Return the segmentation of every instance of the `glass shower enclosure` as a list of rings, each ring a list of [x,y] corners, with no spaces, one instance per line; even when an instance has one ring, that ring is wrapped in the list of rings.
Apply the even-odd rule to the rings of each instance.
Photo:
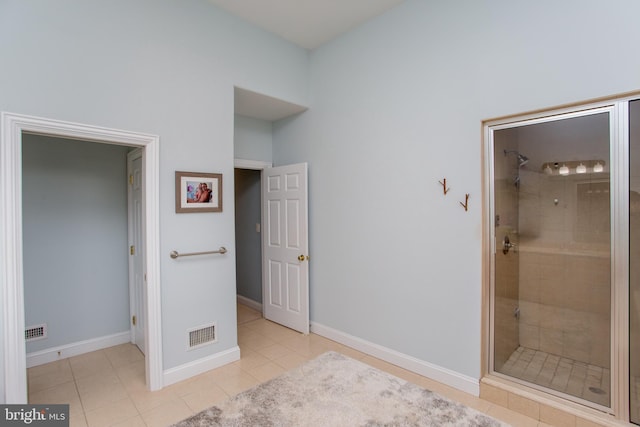
[[[510,123],[493,128],[493,207],[492,216],[494,236],[492,303],[493,340],[490,360],[492,373],[597,409],[608,410],[611,406],[611,306],[611,192],[610,188],[611,112],[604,108],[570,113]]]
[[[485,244],[489,269],[486,276],[488,375],[519,385],[541,396],[550,395],[609,414],[616,419],[640,425],[640,94],[636,93],[588,104],[498,120],[485,126],[486,181]]]

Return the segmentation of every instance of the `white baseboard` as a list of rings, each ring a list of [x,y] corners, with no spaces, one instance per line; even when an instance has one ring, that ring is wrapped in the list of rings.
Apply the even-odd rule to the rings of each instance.
[[[65,345],[29,353],[26,356],[27,368],[36,366],[79,355],[121,344],[127,343],[131,341],[131,335],[129,331],[77,342]]]
[[[255,310],[262,312],[263,305],[260,303],[243,296],[239,295],[237,295],[237,302]]]
[[[208,371],[236,361],[240,359],[240,348],[236,346],[228,350],[217,353],[204,358],[193,361],[164,371],[164,375],[163,386],[167,386],[192,377]]]
[[[314,322],[311,322],[311,332],[322,336],[342,344],[410,371],[450,386],[475,396],[479,396],[479,380],[439,366],[430,363],[362,339]]]

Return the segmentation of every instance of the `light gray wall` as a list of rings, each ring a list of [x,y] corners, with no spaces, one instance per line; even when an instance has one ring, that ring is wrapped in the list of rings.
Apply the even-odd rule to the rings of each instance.
[[[257,170],[235,169],[235,204],[236,210],[235,214],[236,264],[236,278],[237,294],[262,304],[262,266],[261,233],[257,232],[256,225],[261,223],[261,171]]]
[[[5,0],[0,3],[0,44],[2,77],[0,81],[0,110],[159,135],[160,282],[162,299],[163,369],[172,368],[225,351],[237,345],[233,184],[234,154],[234,85],[300,105],[308,105],[308,52],[229,15],[205,0],[88,0]],[[176,170],[223,173],[223,213],[175,214],[174,179]],[[186,329],[217,321],[218,342],[192,351],[185,349]],[[168,256],[172,249],[185,252],[213,250],[220,246],[228,247],[228,255],[173,260]]]
[[[129,331],[129,303],[127,237],[127,147],[83,142],[26,134],[23,138],[23,246],[25,309],[26,326],[47,323],[49,338],[27,343],[27,353],[122,332]]]
[[[474,378],[480,376],[482,251],[481,122],[485,119],[640,89],[640,56],[635,54],[640,36],[640,3],[634,0],[603,2],[578,0],[522,2],[506,0],[407,0],[396,8],[311,53],[310,109],[304,114],[274,125],[274,165],[309,161],[311,284],[311,317],[313,321]],[[445,197],[438,181],[445,177],[451,189]],[[458,204],[470,193],[468,213]]]
[[[237,115],[235,115],[234,130],[234,158],[267,162],[272,162],[272,123],[268,121]]]

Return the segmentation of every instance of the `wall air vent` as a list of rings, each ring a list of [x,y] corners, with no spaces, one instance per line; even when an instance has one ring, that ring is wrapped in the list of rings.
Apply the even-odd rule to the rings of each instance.
[[[216,331],[216,323],[205,325],[197,328],[191,329],[187,331],[188,335],[188,350],[192,350],[199,347],[217,342]]]
[[[47,338],[47,324],[40,324],[42,325],[37,325],[26,328],[25,333],[25,341],[28,342]]]

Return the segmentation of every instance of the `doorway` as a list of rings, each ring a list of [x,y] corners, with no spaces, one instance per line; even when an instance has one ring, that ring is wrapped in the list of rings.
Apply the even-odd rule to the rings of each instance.
[[[271,168],[260,162],[236,160],[236,168],[259,169],[259,175],[251,172],[237,172],[236,176],[241,180],[236,186],[236,202],[242,205],[236,207],[236,239],[238,256],[244,253],[254,253],[253,262],[237,259],[237,279],[252,277],[253,295],[261,295],[260,302],[240,294],[238,301],[262,312],[265,318],[305,334],[309,334],[309,265],[308,244],[308,204],[307,163],[282,166]],[[240,270],[244,268],[253,268],[251,272]],[[243,207],[253,212],[240,212]],[[255,211],[259,196],[259,201],[259,211]],[[254,233],[259,234],[259,238],[250,235]],[[259,261],[255,253],[261,254]],[[249,240],[242,236],[249,234]],[[246,283],[241,283],[237,290]],[[248,203],[245,198],[251,199]]]
[[[22,138],[24,134],[35,134],[143,148],[144,190],[144,222],[145,246],[149,249],[145,255],[147,293],[146,344],[147,354],[145,365],[147,386],[153,391],[162,388],[162,355],[160,318],[158,193],[158,137],[155,136],[3,112],[1,116],[2,126],[2,140],[0,145],[1,173],[1,192],[3,209],[1,213],[1,229],[3,248],[2,286],[5,297],[2,302],[5,321],[3,326],[4,342],[4,373],[1,399],[10,404],[23,404],[27,402],[26,365],[24,307],[24,268],[22,256],[23,231],[22,206]]]
[[[241,295],[238,300],[260,310],[264,317],[305,333],[309,331],[308,264],[307,178],[306,163],[302,175],[287,172],[287,175],[279,175],[282,171],[274,171],[274,176],[266,176],[264,170],[272,167],[271,161],[244,160],[250,158],[271,159],[273,144],[273,123],[307,111],[307,107],[234,86],[235,135],[234,139],[235,168],[261,171],[261,194],[265,195],[267,191],[284,195],[287,191],[280,191],[275,188],[290,189],[298,185],[304,194],[303,200],[296,201],[294,196],[288,200],[271,200],[269,210],[265,210],[265,198],[261,199],[261,223],[259,232],[255,221],[256,215],[245,224],[241,234],[246,233],[253,239],[250,271],[243,270],[250,259],[239,259],[244,249],[239,246],[242,242],[238,241],[236,261],[238,281],[249,280],[253,289],[249,298]],[[259,235],[262,242],[262,258],[259,270],[255,269],[257,264],[255,255],[258,251],[254,242]],[[270,307],[287,314],[276,321]],[[299,242],[285,241],[284,236],[300,238]],[[262,279],[261,289],[255,286],[260,271]],[[248,285],[241,282],[239,292],[247,292]],[[277,213],[282,221],[277,223],[271,213]],[[258,288],[262,290],[262,300],[258,302],[251,298],[260,299]],[[276,248],[282,249],[276,257],[272,254]],[[272,236],[274,240],[268,240],[267,236]],[[240,214],[236,205],[236,215]],[[277,286],[270,285],[277,282]]]
[[[236,266],[236,291],[238,302],[262,313],[263,309],[262,278],[262,250],[261,229],[262,225],[261,204],[261,170],[253,169],[235,168],[234,172],[235,218]]]
[[[123,249],[128,246],[127,213],[127,156],[130,147],[24,133],[22,139],[22,201],[25,320],[29,338],[26,343],[27,365],[31,367],[93,351],[99,348],[121,344],[129,341],[129,299],[128,255]]]
[[[635,377],[638,342],[637,309],[629,298],[638,287],[638,276],[633,268],[636,236],[629,220],[634,218],[634,156],[640,145],[634,133],[639,116],[634,114],[634,99],[628,97],[493,122],[485,125],[487,194],[486,239],[488,282],[488,376],[527,387],[538,397],[547,395],[613,415],[618,419],[638,423],[637,409],[639,402]]]

